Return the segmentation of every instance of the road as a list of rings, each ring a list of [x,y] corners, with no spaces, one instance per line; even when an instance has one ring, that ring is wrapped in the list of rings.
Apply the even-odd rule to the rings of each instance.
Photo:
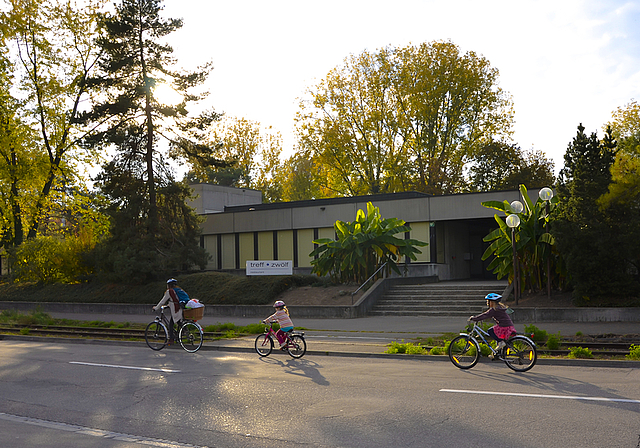
[[[447,361],[411,359],[346,358],[308,355],[297,361],[280,352],[263,359],[248,353],[202,351],[192,355],[172,347],[156,353],[142,345],[130,346],[3,341],[0,345],[0,446],[10,448],[79,446],[96,448],[185,447],[467,447],[608,447],[637,448],[640,438],[640,369],[626,368],[570,367],[538,365],[525,374],[511,372],[504,364],[483,362],[468,371],[459,370]]]

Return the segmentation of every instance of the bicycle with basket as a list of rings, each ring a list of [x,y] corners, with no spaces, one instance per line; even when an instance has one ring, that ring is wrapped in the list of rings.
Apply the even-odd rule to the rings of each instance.
[[[201,347],[203,343],[203,331],[201,326],[196,322],[204,317],[204,305],[203,307],[188,309],[183,309],[183,318],[181,322],[176,325],[174,333],[178,335],[178,340],[182,348],[186,351],[192,353],[198,351]],[[158,351],[168,345],[169,341],[169,331],[170,319],[163,313],[169,307],[165,305],[161,307],[159,316],[156,316],[155,320],[147,325],[145,332],[145,340],[150,349]]]

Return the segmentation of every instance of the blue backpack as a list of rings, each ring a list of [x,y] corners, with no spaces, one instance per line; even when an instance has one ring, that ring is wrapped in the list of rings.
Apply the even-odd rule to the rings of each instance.
[[[190,299],[188,295],[185,291],[180,288],[177,287],[173,290],[175,291],[181,305],[184,306]]]

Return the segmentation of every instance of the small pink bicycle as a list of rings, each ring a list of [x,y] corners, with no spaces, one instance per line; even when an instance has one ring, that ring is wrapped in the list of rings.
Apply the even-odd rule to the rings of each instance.
[[[302,357],[306,352],[306,343],[303,332],[285,332],[286,344],[282,349],[287,351],[291,357],[298,359]],[[255,350],[262,358],[270,355],[274,347],[274,341],[277,341],[276,332],[273,328],[273,323],[269,321],[264,333],[258,336],[255,341]]]

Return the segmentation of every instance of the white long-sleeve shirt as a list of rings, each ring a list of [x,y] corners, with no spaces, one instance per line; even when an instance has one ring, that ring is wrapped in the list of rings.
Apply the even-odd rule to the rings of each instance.
[[[182,320],[182,311],[178,297],[176,293],[173,288],[168,288],[160,301],[153,309],[158,309],[162,306],[169,302],[171,312],[173,320],[177,323],[178,321]]]

